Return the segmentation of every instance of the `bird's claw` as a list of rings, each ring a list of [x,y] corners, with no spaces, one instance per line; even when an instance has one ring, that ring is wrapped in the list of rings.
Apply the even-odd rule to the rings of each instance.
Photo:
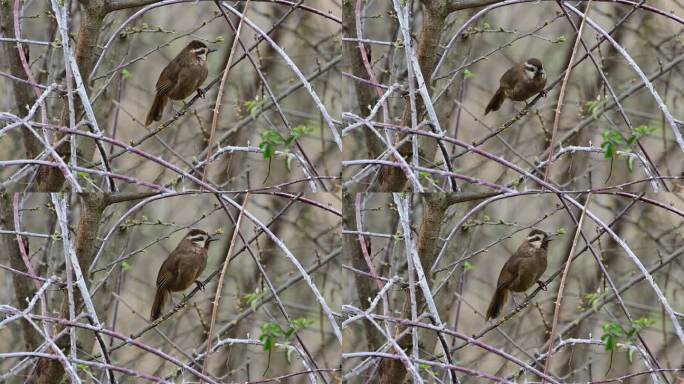
[[[537,283],[539,286],[539,288],[545,291],[547,291],[548,288],[546,283],[540,280],[538,280]]]
[[[202,291],[204,291],[206,287],[205,286],[200,280],[195,280],[195,284],[196,283],[198,288]]]
[[[207,98],[206,97],[206,93],[203,89],[199,88],[197,90],[197,94],[203,99]]]
[[[546,97],[547,96],[547,92],[545,90],[541,90],[543,91],[540,91],[540,94],[542,97]]]

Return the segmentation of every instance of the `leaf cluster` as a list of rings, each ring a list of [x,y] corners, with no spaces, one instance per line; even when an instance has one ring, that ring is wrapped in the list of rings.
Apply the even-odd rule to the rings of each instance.
[[[634,156],[629,155],[634,152],[634,147],[639,139],[655,131],[657,129],[646,125],[642,125],[635,128],[632,132],[629,137],[625,138],[622,133],[615,129],[608,129],[604,131],[602,135],[603,141],[601,145],[605,159],[615,159],[618,151],[623,152],[622,156],[626,158],[628,170],[631,172],[633,169],[633,164]]]
[[[629,363],[631,364],[633,360],[633,354],[634,348],[631,348],[636,338],[638,332],[655,324],[656,320],[645,318],[642,318],[635,320],[629,329],[624,328],[619,322],[606,322],[603,326],[603,334],[601,338],[606,350],[613,352],[617,349],[626,351]]]
[[[276,151],[282,152],[285,156],[285,165],[289,171],[291,168],[291,157],[287,156],[288,153],[294,142],[302,137],[306,134],[313,132],[313,128],[303,125],[292,128],[291,134],[287,137],[284,137],[275,129],[266,130],[261,133],[261,140],[259,147],[263,152],[263,157],[266,159],[272,159]]]
[[[284,349],[286,361],[291,364],[290,353],[291,349],[287,348],[287,347],[297,331],[304,329],[314,324],[314,320],[305,318],[298,318],[293,320],[291,324],[287,329],[283,329],[277,322],[267,322],[261,325],[261,334],[259,339],[263,344],[263,350],[271,352],[277,343]]]

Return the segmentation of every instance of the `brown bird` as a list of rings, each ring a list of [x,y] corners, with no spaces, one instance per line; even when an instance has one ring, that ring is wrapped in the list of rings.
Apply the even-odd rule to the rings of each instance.
[[[206,267],[208,248],[210,243],[219,238],[211,236],[204,231],[199,229],[192,229],[169,255],[160,267],[156,282],[157,289],[151,311],[150,318],[153,321],[161,316],[161,313],[170,292],[183,291],[193,284],[193,282],[203,289],[203,284],[197,279]]]
[[[522,243],[515,253],[508,259],[501,270],[498,278],[497,287],[486,313],[486,320],[498,317],[507,299],[509,291],[516,292],[523,292],[530,288],[536,281],[544,290],[546,288],[545,284],[539,280],[547,266],[547,256],[548,242],[551,240],[546,232],[534,228],[528,235],[526,241]]]
[[[533,96],[539,93],[545,94],[544,89],[546,82],[546,76],[541,61],[535,58],[530,58],[526,62],[514,66],[507,70],[500,79],[500,86],[486,107],[485,111],[485,115],[491,111],[497,111],[501,106],[505,99],[508,98],[514,101],[524,101]]]
[[[182,100],[186,98],[196,91],[200,96],[204,97],[204,93],[200,87],[208,75],[207,58],[208,53],[214,52],[216,49],[210,49],[201,41],[194,40],[187,45],[162,71],[156,84],[156,96],[146,118],[145,126],[149,126],[152,122],[161,120],[164,108],[166,106],[168,99],[175,100]]]

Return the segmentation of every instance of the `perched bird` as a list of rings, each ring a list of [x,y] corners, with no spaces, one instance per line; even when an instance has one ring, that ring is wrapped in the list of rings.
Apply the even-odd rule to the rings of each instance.
[[[145,126],[149,126],[152,122],[161,120],[164,108],[166,106],[168,99],[175,100],[182,100],[186,98],[196,91],[203,97],[204,94],[200,87],[208,75],[207,58],[208,54],[215,51],[215,49],[210,49],[201,41],[194,40],[187,45],[162,71],[156,84],[156,95],[146,118]]]
[[[209,244],[219,238],[211,236],[204,231],[199,229],[192,229],[169,255],[160,267],[156,282],[156,292],[153,304],[151,310],[150,318],[152,322],[160,316],[170,292],[182,291],[186,289],[194,283],[203,288],[202,284],[198,279],[200,275],[206,267]]]
[[[528,235],[525,242],[523,242],[517,250],[506,262],[501,270],[498,278],[496,290],[487,309],[486,318],[487,320],[498,317],[504,304],[507,299],[509,291],[516,292],[523,292],[530,288],[536,282],[544,289],[546,289],[545,284],[539,280],[546,269],[547,265],[547,256],[548,242],[551,240],[548,234],[538,229],[533,229]]]
[[[541,61],[535,58],[532,58],[521,64],[516,65],[507,70],[500,79],[500,86],[486,107],[485,111],[485,115],[491,111],[497,111],[501,106],[505,99],[508,98],[514,101],[523,101],[539,93],[545,96],[544,89],[546,82],[546,76]]]

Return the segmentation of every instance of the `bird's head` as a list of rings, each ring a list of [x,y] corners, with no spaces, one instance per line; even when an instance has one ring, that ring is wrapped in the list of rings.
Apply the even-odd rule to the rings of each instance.
[[[190,42],[186,48],[190,52],[196,57],[198,61],[207,61],[207,55],[212,52],[214,52],[217,50],[208,48],[203,42],[197,40],[193,40],[195,41]]]
[[[200,229],[193,229],[185,236],[194,246],[202,248],[208,248],[210,243],[219,239],[217,236],[211,236],[206,232]]]
[[[542,64],[540,60],[535,58],[531,58],[526,61],[523,65],[525,70],[525,74],[531,79],[536,77],[539,78],[539,77],[544,78],[545,74]]]
[[[547,247],[548,243],[551,239],[547,233],[539,229],[534,229],[527,235],[527,242],[531,247],[536,249],[543,248]]]

